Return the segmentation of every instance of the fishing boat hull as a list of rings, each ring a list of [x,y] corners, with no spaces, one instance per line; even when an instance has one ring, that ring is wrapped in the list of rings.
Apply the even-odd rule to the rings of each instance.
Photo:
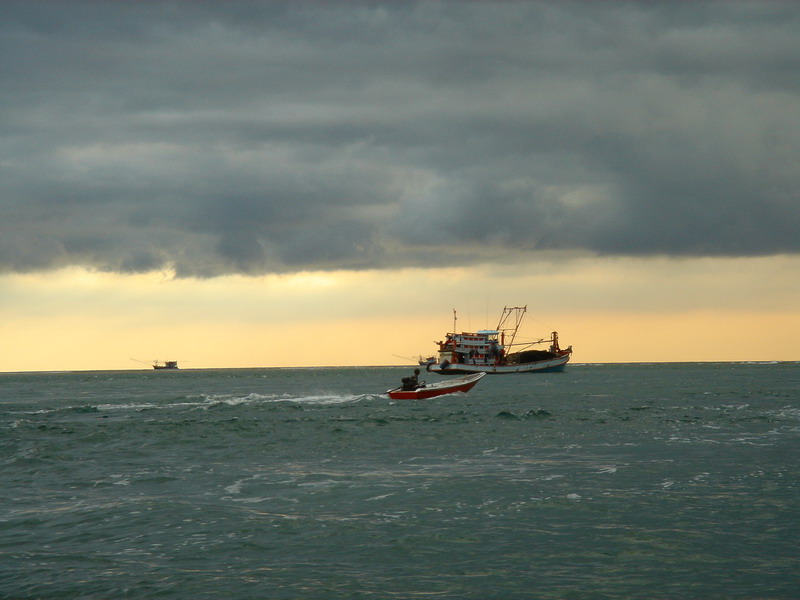
[[[465,393],[472,389],[486,373],[471,373],[462,377],[425,385],[413,390],[404,390],[401,388],[396,388],[385,392],[393,399],[425,399],[459,392]]]
[[[487,365],[475,364],[450,363],[446,361],[439,364],[433,364],[426,366],[429,372],[440,374],[470,374],[474,373],[495,374],[528,373],[541,373],[562,371],[571,358],[571,352],[566,354],[548,359],[528,363]]]

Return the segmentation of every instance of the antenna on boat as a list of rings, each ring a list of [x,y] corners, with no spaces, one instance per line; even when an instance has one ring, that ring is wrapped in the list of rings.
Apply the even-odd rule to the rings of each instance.
[[[453,334],[456,334],[457,332],[456,326],[457,318],[457,314],[456,309],[453,309],[453,315],[454,321],[453,330]]]

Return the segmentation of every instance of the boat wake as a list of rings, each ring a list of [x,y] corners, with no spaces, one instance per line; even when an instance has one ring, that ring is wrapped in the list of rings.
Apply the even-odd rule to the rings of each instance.
[[[320,393],[298,395],[288,394],[264,394],[252,393],[242,396],[231,394],[205,394],[167,402],[127,402],[64,406],[33,411],[18,411],[19,415],[30,416],[50,414],[79,415],[95,415],[102,413],[148,412],[166,410],[209,410],[224,407],[268,405],[281,403],[307,405],[332,405],[356,403],[381,397],[375,394]]]
[[[279,395],[252,393],[246,396],[241,397],[230,395],[212,395],[206,396],[205,401],[200,404],[200,408],[210,408],[221,405],[234,406],[244,404],[292,403],[314,405],[329,405],[353,403],[373,397],[368,394],[345,394],[323,393],[304,395],[283,394]]]

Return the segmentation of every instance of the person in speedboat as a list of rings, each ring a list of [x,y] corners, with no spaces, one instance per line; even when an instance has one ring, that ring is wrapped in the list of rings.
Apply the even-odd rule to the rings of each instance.
[[[402,378],[402,389],[405,391],[412,391],[419,388],[425,386],[425,382],[419,382],[419,375],[420,371],[417,367],[412,376]]]

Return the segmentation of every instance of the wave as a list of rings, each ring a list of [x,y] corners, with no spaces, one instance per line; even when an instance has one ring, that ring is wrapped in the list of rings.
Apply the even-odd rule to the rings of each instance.
[[[348,394],[323,392],[310,394],[266,394],[252,393],[244,395],[226,394],[202,394],[165,402],[136,401],[109,402],[94,404],[78,404],[33,410],[11,411],[7,414],[31,416],[54,414],[90,415],[104,412],[109,413],[140,412],[171,410],[206,410],[222,407],[292,404],[312,406],[320,406],[356,403],[382,397],[378,394]]]
[[[291,403],[315,405],[329,405],[353,403],[375,397],[371,394],[347,394],[321,393],[306,395],[300,395],[284,394],[280,395],[251,393],[245,396],[225,395],[217,394],[205,396],[204,402],[200,403],[202,409],[221,405],[234,406],[244,404],[258,404]]]

